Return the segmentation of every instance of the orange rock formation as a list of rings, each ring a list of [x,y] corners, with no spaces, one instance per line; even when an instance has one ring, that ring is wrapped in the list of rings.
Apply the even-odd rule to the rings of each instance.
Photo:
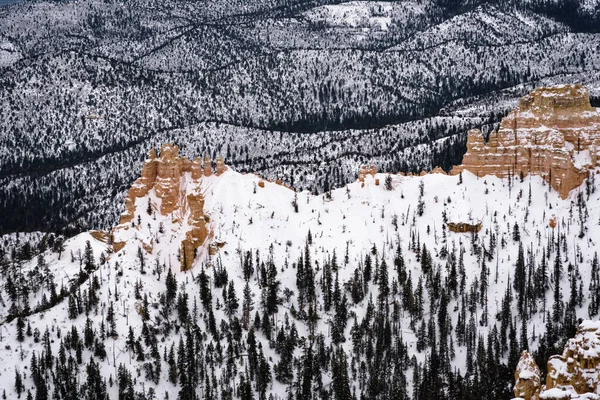
[[[207,177],[208,177],[212,175],[212,172],[211,161],[209,157],[205,157],[204,160],[204,176]]]
[[[134,218],[136,209],[135,204],[137,198],[145,197],[152,189],[156,197],[160,199],[159,210],[160,214],[164,216],[170,215],[177,211],[181,211],[180,215],[185,215],[188,229],[181,244],[181,270],[187,270],[193,265],[196,249],[204,244],[208,236],[207,224],[209,219],[204,213],[204,197],[199,191],[200,181],[203,176],[208,177],[212,175],[211,165],[208,157],[204,159],[204,165],[202,166],[199,157],[192,161],[178,156],[178,147],[171,144],[161,146],[160,157],[153,148],[143,165],[141,177],[137,179],[127,194],[125,202],[125,210],[120,219],[120,224],[113,231],[113,238],[118,230],[129,230],[129,224]],[[217,158],[217,175],[222,174],[226,169],[223,159]],[[113,251],[118,251],[124,247],[125,242],[114,240],[113,245]],[[182,179],[186,173],[190,173],[191,179]],[[151,252],[152,247],[147,245],[142,247]],[[179,222],[175,216],[172,222]]]
[[[576,392],[573,394],[598,393],[600,386],[600,323],[596,321],[584,321],[578,328],[576,336],[568,341],[565,346],[562,355],[556,355],[549,358],[547,366],[546,390],[557,388]]]
[[[359,169],[358,176],[358,181],[365,183],[364,182],[366,175],[370,175],[374,176],[377,172],[376,168],[372,164],[369,168],[365,165],[361,165]]]
[[[562,198],[566,198],[571,190],[579,186],[588,175],[590,169],[597,166],[600,143],[600,113],[590,105],[588,90],[579,85],[562,85],[560,86],[537,89],[519,100],[518,107],[503,119],[498,130],[491,133],[486,144],[480,130],[472,130],[468,132],[467,149],[461,166],[454,167],[451,174],[457,174],[463,170],[467,170],[479,176],[494,175],[501,177],[532,174],[541,176],[559,192]]]
[[[539,396],[541,387],[540,370],[534,359],[528,351],[523,351],[514,375],[515,380],[515,384],[513,391],[516,398],[521,398],[525,400],[539,400]]]
[[[597,394],[600,389],[600,322],[587,320],[579,324],[575,337],[568,340],[564,347],[562,355],[551,356],[548,361],[547,368],[546,384],[541,386],[539,369],[533,358],[527,351],[523,351],[522,355],[515,372],[515,385],[513,389],[515,397],[527,400],[537,400],[541,398],[554,399],[597,398]]]

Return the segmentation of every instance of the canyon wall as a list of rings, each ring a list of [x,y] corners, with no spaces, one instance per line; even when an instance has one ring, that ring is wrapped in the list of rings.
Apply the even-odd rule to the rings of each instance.
[[[499,129],[491,132],[486,143],[480,130],[469,130],[467,142],[467,151],[463,158],[462,165],[453,168],[452,174],[457,174],[464,170],[469,171],[478,176],[493,175],[500,177],[515,176],[532,174],[542,176],[565,199],[571,190],[579,186],[597,164],[600,144],[600,113],[590,105],[588,90],[579,85],[562,85],[557,87],[539,88],[519,100],[518,107],[512,111],[501,121]]]

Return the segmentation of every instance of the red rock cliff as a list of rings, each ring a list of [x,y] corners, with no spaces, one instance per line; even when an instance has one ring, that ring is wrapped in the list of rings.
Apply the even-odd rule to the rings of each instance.
[[[467,152],[463,158],[462,165],[454,168],[452,173],[456,174],[463,170],[469,171],[479,176],[492,175],[503,177],[511,175],[529,174],[540,175],[558,191],[562,198],[566,198],[571,190],[579,186],[588,175],[590,170],[598,164],[598,149],[600,145],[600,113],[590,105],[588,90],[579,85],[562,85],[560,86],[537,89],[519,100],[518,107],[507,115],[501,122],[499,129],[491,133],[486,144],[480,130],[473,130],[468,133]]]
[[[113,251],[119,251],[124,247],[128,236],[121,233],[135,227],[134,220],[136,213],[136,200],[152,193],[156,196],[155,208],[159,211],[160,215],[169,217],[171,222],[186,229],[180,248],[181,269],[186,270],[192,267],[195,256],[196,249],[204,244],[210,232],[207,226],[209,221],[208,217],[204,212],[204,197],[200,190],[200,184],[203,177],[210,177],[212,173],[210,161],[206,158],[203,166],[199,158],[192,161],[178,156],[178,147],[171,144],[162,145],[159,157],[153,148],[143,165],[141,177],[136,180],[127,194],[125,202],[125,210],[120,219],[120,223],[113,231]],[[220,157],[217,161],[217,175],[223,173],[227,168]],[[141,243],[147,251],[152,252],[152,244]]]

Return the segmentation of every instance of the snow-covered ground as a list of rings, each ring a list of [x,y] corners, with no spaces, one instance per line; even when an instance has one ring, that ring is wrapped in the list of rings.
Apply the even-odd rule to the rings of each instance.
[[[200,293],[194,281],[202,267],[209,269],[219,264],[225,267],[239,297],[243,290],[242,258],[246,252],[259,253],[262,259],[273,258],[283,287],[296,291],[296,269],[292,266],[304,252],[309,232],[313,239],[309,249],[316,271],[315,282],[322,280],[321,267],[336,253],[340,267],[339,274],[340,286],[351,279],[355,269],[375,247],[378,258],[387,260],[391,282],[397,276],[392,263],[399,243],[414,283],[422,273],[414,252],[407,250],[411,240],[417,240],[428,248],[443,275],[447,275],[446,260],[440,258],[442,247],[464,249],[467,289],[480,273],[481,263],[473,252],[472,240],[487,246],[491,232],[497,235],[497,250],[492,262],[488,262],[489,274],[488,302],[490,323],[476,328],[485,338],[494,322],[508,283],[513,277],[519,244],[512,239],[514,223],[519,224],[524,248],[531,249],[536,258],[541,257],[542,248],[557,231],[566,233],[568,250],[565,256],[578,267],[584,284],[590,281],[589,265],[598,246],[600,210],[600,190],[593,193],[587,202],[587,221],[583,238],[579,238],[577,210],[574,206],[578,188],[564,201],[538,177],[526,177],[523,182],[491,177],[479,178],[465,171],[461,177],[432,174],[419,177],[391,175],[393,190],[385,190],[386,174],[367,175],[364,184],[356,182],[327,194],[315,196],[307,192],[298,193],[269,181],[262,189],[259,176],[227,170],[222,176],[202,178],[199,189],[205,196],[205,214],[209,217],[215,240],[226,243],[214,257],[201,249],[191,271],[179,272],[179,222],[173,222],[174,215],[162,216],[156,211],[160,204],[152,189],[147,197],[138,200],[136,213],[128,244],[116,254],[111,254],[109,245],[85,233],[68,240],[60,261],[56,253],[46,252],[45,260],[57,283],[65,285],[80,271],[81,257],[86,241],[90,241],[97,264],[102,252],[108,260],[98,268],[100,308],[97,315],[90,314],[96,330],[105,318],[110,302],[114,305],[119,336],[107,339],[106,346],[108,357],[101,365],[103,375],[115,377],[117,364],[124,363],[138,369],[143,364],[132,359],[125,346],[129,325],[139,334],[143,318],[136,312],[141,302],[134,297],[134,285],[139,282],[151,305],[159,303],[159,294],[165,291],[165,269],[159,279],[156,269],[158,265],[172,268],[181,289],[188,293],[193,303]],[[40,351],[42,347],[28,336],[22,344],[14,341],[16,322],[2,324],[1,333],[5,345],[0,350],[0,389],[13,394],[15,368],[24,372],[32,351]],[[58,353],[60,332],[67,332],[73,323],[82,333],[87,317],[82,314],[72,321],[68,317],[68,300],[51,309],[26,318],[32,329],[51,330],[53,353]],[[478,219],[483,225],[475,240],[469,233],[452,233],[445,228],[443,214],[455,218]],[[416,336],[406,319],[401,319],[403,339],[418,361],[424,362],[426,353],[416,351]],[[330,340],[330,321],[334,312],[326,313],[319,302],[318,330]],[[175,399],[179,389],[167,382],[167,368],[163,368],[161,380],[156,389],[158,395],[168,391],[170,398]],[[299,307],[293,294],[289,300],[284,300],[276,319],[281,324],[292,305]],[[154,242],[151,255],[142,250],[147,273],[140,273],[139,247],[150,240]],[[529,322],[528,333],[535,326],[536,335],[544,332],[543,314],[535,314]],[[453,366],[464,371],[466,354],[463,347],[457,346]],[[258,336],[267,357],[276,360],[280,357],[270,348],[265,337],[258,332]],[[367,299],[350,307],[360,320],[365,314]],[[286,386],[275,381],[268,391],[283,398]],[[256,307],[260,307],[260,289],[252,279],[251,287]],[[30,304],[34,307],[46,290],[30,294]],[[297,321],[299,337],[308,336],[307,325]],[[169,337],[158,345],[161,355],[170,345],[173,338]],[[417,214],[419,194],[422,187],[423,216]],[[38,260],[34,259],[22,267],[24,271],[36,268]],[[215,312],[216,320],[228,320],[222,308]],[[586,301],[578,312],[579,317],[587,317]],[[144,384],[146,390],[154,384],[138,379],[137,388]],[[149,199],[155,211],[150,215],[145,211]],[[6,301],[0,311],[5,317],[10,303]],[[549,222],[553,216],[558,223],[556,228],[550,227]],[[535,350],[538,341],[532,339],[529,350]],[[220,298],[219,291],[213,290],[213,302]],[[351,340],[342,345],[351,353]],[[85,350],[83,360],[89,360],[91,353]],[[455,312],[451,317],[453,325],[458,321]],[[371,293],[376,297],[377,287],[371,286]],[[460,305],[453,299],[449,309]],[[318,284],[316,297],[320,298],[321,288]],[[116,397],[116,386],[108,390]],[[158,311],[151,307],[152,320]],[[423,308],[429,310],[429,298]],[[298,212],[292,205],[296,198]],[[81,288],[89,287],[89,280]]]
[[[417,15],[425,14],[426,2],[409,1],[396,3],[392,2],[351,1],[343,3],[322,6],[311,9],[303,14],[305,18],[314,23],[322,23],[327,26],[336,27],[357,28],[387,31],[391,24],[402,23],[404,19],[413,18]]]

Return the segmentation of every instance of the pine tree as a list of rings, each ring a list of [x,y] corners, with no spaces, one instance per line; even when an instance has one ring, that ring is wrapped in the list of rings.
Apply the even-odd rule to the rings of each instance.
[[[245,280],[248,281],[253,274],[254,272],[254,268],[252,262],[252,255],[251,251],[247,251],[244,257],[243,262],[243,275]]]
[[[509,338],[509,351],[508,360],[509,366],[513,367],[516,366],[519,359],[519,349],[520,347],[518,342],[517,337],[516,329],[513,323],[510,323]]]
[[[421,271],[422,269],[424,275],[428,275],[432,270],[432,258],[427,248],[425,243],[423,243],[422,251],[420,260],[421,264]]]
[[[84,266],[85,270],[89,273],[95,269],[95,262],[93,252],[90,241],[88,240],[85,245],[84,256]]]
[[[40,377],[38,385],[36,387],[36,391],[35,400],[47,400],[48,398],[48,388],[47,386],[44,378]],[[98,399],[102,399],[99,396]]]
[[[177,385],[178,379],[178,373],[177,364],[175,358],[175,356],[174,343],[172,343],[169,351],[168,360],[169,369],[168,372],[168,377],[169,381],[175,385]]]
[[[259,394],[259,400],[266,400],[266,391],[268,387],[269,383],[271,383],[272,379],[271,375],[270,366],[263,353],[262,348],[259,348],[258,358],[257,365],[256,384],[256,388]]]
[[[252,298],[252,293],[248,281],[246,281],[243,292],[242,316],[242,325],[243,329],[248,330],[250,322],[250,315],[254,308],[254,302]]]
[[[100,372],[99,365],[91,358],[89,362],[86,367],[87,378],[84,386],[83,395],[84,399],[89,400],[98,400],[107,399],[106,386],[104,381]]]
[[[392,178],[390,174],[387,174],[385,180],[384,186],[385,190],[389,191],[393,190],[393,183]]]
[[[561,256],[560,245],[556,246],[557,250],[555,258],[554,267],[554,294],[553,315],[552,317],[554,325],[557,326],[560,322],[562,318],[562,298],[561,287],[560,283],[562,275],[562,271]]]
[[[144,252],[142,249],[141,245],[139,248],[138,246],[137,256],[140,266],[140,272],[142,275],[146,273],[145,268],[146,262]]]
[[[347,324],[348,315],[347,302],[347,298],[345,294],[344,294],[340,301],[336,303],[336,311],[335,316],[333,320],[332,333],[332,340],[335,344],[343,342],[346,340],[344,332]]]
[[[266,293],[264,304],[263,304],[266,310],[269,315],[276,313],[278,309],[279,300],[278,296],[279,296],[280,281],[277,278],[277,269],[274,264],[270,261],[269,266],[267,282]]]
[[[16,322],[17,330],[17,341],[19,342],[23,342],[25,337],[24,338],[24,333],[25,323],[22,317],[19,316],[17,319],[17,324]]]
[[[209,283],[208,277],[204,269],[204,266],[202,266],[198,279],[199,289],[200,293],[200,297],[203,307],[205,311],[212,309],[212,295]]]
[[[116,337],[118,334],[116,328],[116,323],[114,310],[112,301],[110,302],[108,310],[106,319],[108,324],[108,329],[107,336],[112,337]]]
[[[524,256],[523,251],[523,247],[521,242],[519,242],[519,247],[517,261],[515,269],[513,282],[514,288],[518,297],[518,309],[520,314],[523,315],[525,312],[525,300],[526,278],[526,272]]]
[[[238,308],[239,308],[239,301],[236,294],[233,280],[231,280],[229,284],[229,287],[227,293],[227,297],[226,302],[227,300],[226,311],[227,315],[230,317],[236,313]]]
[[[311,345],[307,345],[304,349],[304,353],[302,359],[302,365],[301,390],[301,399],[308,399],[312,398],[312,383],[314,374],[313,367],[313,351]]]
[[[335,400],[352,400],[352,395],[350,389],[350,385],[348,375],[348,369],[346,355],[342,348],[338,347],[335,351],[332,359],[331,366],[332,376],[333,380],[332,385]]]
[[[600,306],[600,268],[598,260],[598,255],[595,251],[591,267],[591,278],[589,286],[590,298],[590,302],[588,306],[588,313],[590,318],[595,317],[598,313]]]
[[[14,387],[15,385],[15,390],[17,393],[19,399],[22,393],[24,389],[23,379],[21,374],[19,370],[15,368],[15,382]]]
[[[177,294],[177,281],[174,276],[172,272],[170,267],[169,267],[166,278],[166,300],[169,307],[172,306],[176,298]]]
[[[365,284],[365,292],[368,292],[368,284],[371,280],[372,276],[372,262],[370,254],[365,255],[365,260],[363,272],[363,276]]]
[[[519,226],[515,220],[515,222],[513,228],[513,232],[512,237],[514,242],[519,242],[521,237],[520,234],[520,230]]]
[[[378,297],[379,305],[379,311],[387,313],[388,308],[387,305],[390,288],[389,290],[388,268],[385,259],[382,259],[379,275],[378,283],[379,285],[379,293]]]

